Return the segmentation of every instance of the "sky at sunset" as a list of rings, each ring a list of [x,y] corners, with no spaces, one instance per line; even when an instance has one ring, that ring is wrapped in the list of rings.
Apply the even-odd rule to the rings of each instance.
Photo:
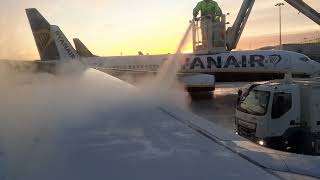
[[[89,48],[94,53],[101,56],[118,55],[122,52],[126,55],[131,54],[136,54],[139,50],[151,54],[164,53],[172,53],[175,49],[188,25],[188,21],[192,18],[192,10],[198,1],[196,0],[181,0],[177,1],[169,0],[129,0],[125,1],[113,0],[92,0],[88,1],[72,0],[1,0],[0,13],[0,59],[17,59],[27,60],[40,59],[37,50],[24,9],[27,8],[37,8],[47,19],[52,24],[58,25],[70,40],[75,37],[80,38]],[[270,46],[277,42],[274,40],[278,33],[278,10],[274,5],[280,0],[257,0],[243,34],[238,49],[248,49],[258,47],[254,38],[269,37],[270,41]],[[302,42],[304,36],[320,36],[320,30],[319,26],[307,18],[289,5],[283,6],[283,33],[289,37],[293,34],[300,34]],[[224,12],[229,12],[228,20],[232,23],[241,5],[242,0],[217,0]],[[320,0],[304,0],[309,4],[320,13]],[[293,40],[291,37],[284,40],[288,42]],[[298,38],[293,41],[300,41]]]

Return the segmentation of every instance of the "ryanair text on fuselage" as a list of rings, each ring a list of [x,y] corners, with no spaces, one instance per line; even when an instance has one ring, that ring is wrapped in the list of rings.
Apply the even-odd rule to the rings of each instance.
[[[65,40],[65,38],[64,38],[62,33],[59,31],[55,31],[55,34],[58,40],[61,44],[62,46],[68,54],[70,58],[75,59],[76,57],[76,56],[72,51],[72,50],[69,46]]]
[[[246,55],[236,56],[232,55],[226,56],[196,56],[192,58],[187,58],[186,61],[185,65],[181,66],[183,70],[198,70],[213,69],[234,68],[250,68],[265,67],[267,63],[268,64],[270,63],[275,68],[282,59],[282,56],[278,54],[275,54],[271,55]]]

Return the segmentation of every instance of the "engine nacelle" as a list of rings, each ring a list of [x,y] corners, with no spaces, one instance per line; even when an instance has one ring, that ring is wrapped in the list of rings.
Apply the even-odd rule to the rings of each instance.
[[[189,75],[184,75],[180,77],[180,80],[184,83],[185,87],[188,92],[207,92],[214,91],[215,89],[215,76],[211,75],[203,74],[191,74]]]

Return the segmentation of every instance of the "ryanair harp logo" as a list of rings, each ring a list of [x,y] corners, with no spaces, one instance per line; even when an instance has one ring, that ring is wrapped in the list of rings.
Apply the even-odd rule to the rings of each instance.
[[[283,58],[279,55],[275,54],[273,55],[269,55],[270,62],[274,65],[275,68],[278,64],[282,59]]]

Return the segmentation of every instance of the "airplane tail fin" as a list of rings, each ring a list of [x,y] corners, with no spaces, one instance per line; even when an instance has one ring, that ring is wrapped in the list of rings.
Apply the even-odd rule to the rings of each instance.
[[[79,57],[79,56],[68,40],[58,26],[50,25],[48,21],[40,14],[38,10],[34,8],[29,8],[31,9],[26,9],[26,13],[32,30],[37,47],[42,61],[48,61],[70,59],[75,59]]]
[[[55,60],[60,59],[59,54],[51,33],[50,26],[50,25],[46,19],[40,14],[38,10],[34,8],[29,8],[31,9],[26,9],[26,12],[33,34],[38,50],[41,60],[47,61],[50,60]]]
[[[142,51],[138,51],[138,55],[141,56],[145,55],[144,54]]]
[[[52,35],[53,35],[54,39],[54,41],[56,45],[60,58],[61,59],[76,59],[80,57],[69,41],[59,27],[55,25],[51,25],[50,27]]]
[[[73,41],[75,45],[76,49],[76,50],[81,57],[96,57],[95,55],[91,53],[91,51],[79,40],[81,39],[75,38],[74,37]]]

